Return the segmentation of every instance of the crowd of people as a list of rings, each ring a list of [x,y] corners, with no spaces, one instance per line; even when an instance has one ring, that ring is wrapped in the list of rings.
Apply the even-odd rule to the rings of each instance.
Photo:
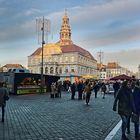
[[[114,111],[118,110],[118,114],[120,115],[122,122],[122,140],[128,140],[128,138],[126,135],[126,131],[127,129],[127,134],[130,134],[130,123],[131,119],[133,116],[134,115],[138,118],[136,123],[135,121],[134,123],[135,139],[140,140],[139,127],[140,106],[140,86],[139,81],[134,80],[130,81],[124,80],[126,81],[116,81],[112,83],[112,87],[114,91],[114,100],[113,109]],[[109,92],[110,85],[111,84],[107,82],[95,81],[90,81],[88,80],[84,82],[81,80],[82,81],[72,83],[72,84],[68,81],[64,81],[63,85],[61,81],[52,84],[52,90],[51,94],[55,95],[59,97],[59,92],[62,90],[66,91],[71,93],[71,99],[74,100],[75,98],[76,92],[78,96],[78,100],[85,100],[85,104],[88,105],[89,105],[90,97],[92,93],[93,90],[96,99],[98,95],[99,90],[102,94],[102,98],[105,99],[105,95]],[[54,87],[55,84],[55,89]]]
[[[58,81],[54,83],[51,84],[51,90],[50,97],[53,98],[57,97],[61,97],[61,93],[62,89],[63,91],[71,93],[71,98],[73,101],[76,97],[75,96],[77,92],[77,96],[78,100],[86,99],[86,103],[87,105],[89,104],[90,96],[92,92],[92,90],[95,94],[95,98],[97,98],[99,90],[102,94],[102,98],[105,99],[105,95],[110,92],[109,91],[110,83],[106,83],[101,81],[96,81],[98,80],[94,81],[86,80],[87,81],[80,80],[80,81],[72,83],[69,81],[63,81],[63,84],[62,81]]]
[[[118,81],[113,82],[112,86],[114,90],[114,98],[113,111],[118,111],[118,113],[122,121],[122,140],[128,140],[127,134],[125,133],[130,134],[130,121],[134,120],[133,121],[134,123],[135,139],[140,140],[139,127],[140,107],[140,84],[138,80],[134,79],[130,81],[126,80],[122,82],[118,82]],[[110,83],[106,82],[97,81],[93,81],[87,80],[84,83],[82,80],[77,82],[71,83],[69,82],[71,81],[63,81],[63,82],[59,80],[59,81],[56,82],[51,84],[51,88],[50,97],[53,98],[61,98],[61,90],[71,93],[71,98],[73,101],[76,97],[75,96],[77,92],[77,96],[78,100],[85,100],[85,105],[89,105],[90,98],[93,90],[96,99],[98,95],[99,90],[102,94],[102,98],[105,99],[106,92],[107,93],[109,93]],[[6,102],[9,98],[9,94],[7,88],[5,87],[3,82],[0,82],[0,105],[2,109],[2,122],[4,122],[4,114],[5,110]]]

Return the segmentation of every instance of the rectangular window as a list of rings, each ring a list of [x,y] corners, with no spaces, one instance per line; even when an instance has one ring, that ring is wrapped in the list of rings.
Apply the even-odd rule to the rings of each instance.
[[[71,62],[74,62],[74,57],[72,55],[71,60]]]
[[[75,72],[75,70],[73,69],[71,69],[71,72]]]
[[[65,61],[68,61],[68,57],[65,57]]]
[[[65,72],[68,73],[68,69],[65,69]]]

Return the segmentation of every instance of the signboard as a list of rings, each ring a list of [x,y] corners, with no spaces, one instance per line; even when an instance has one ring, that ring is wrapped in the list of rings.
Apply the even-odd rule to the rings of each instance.
[[[17,91],[18,96],[20,94],[28,94],[41,93],[41,89],[39,88],[18,88]],[[46,92],[46,88],[44,88],[43,90],[44,94]]]

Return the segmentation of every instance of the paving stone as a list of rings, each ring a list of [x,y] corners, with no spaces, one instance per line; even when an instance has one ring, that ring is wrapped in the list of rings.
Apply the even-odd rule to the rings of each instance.
[[[94,94],[92,94],[89,106],[85,105],[85,100],[80,101],[76,99],[74,101],[70,99],[70,94],[63,92],[62,94],[62,98],[58,98],[50,99],[49,94],[37,95],[38,94],[30,95],[10,96],[10,100],[7,102],[6,111],[5,123],[0,123],[0,140],[6,138],[5,140],[36,140],[103,140],[112,129],[116,125],[120,118],[116,113],[112,111],[112,106],[114,99],[113,95],[106,95],[106,98],[103,100],[101,95],[99,94],[97,99],[94,98]],[[0,114],[1,116],[1,111]]]

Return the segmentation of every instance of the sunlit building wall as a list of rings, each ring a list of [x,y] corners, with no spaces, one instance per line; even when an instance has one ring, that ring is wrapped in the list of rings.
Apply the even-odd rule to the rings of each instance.
[[[65,14],[62,21],[62,25],[60,31],[60,39],[57,43],[53,43],[45,44],[43,48],[43,57],[44,64],[43,62],[43,68],[44,74],[59,75],[64,75],[68,74],[81,76],[86,75],[97,76],[97,62],[95,58],[86,50],[74,44],[71,39],[71,31],[69,23],[69,19],[67,15],[67,13],[65,13]],[[42,52],[41,48],[38,48],[34,53],[29,56],[28,57],[28,67],[32,73],[40,73],[41,71],[41,58]]]

